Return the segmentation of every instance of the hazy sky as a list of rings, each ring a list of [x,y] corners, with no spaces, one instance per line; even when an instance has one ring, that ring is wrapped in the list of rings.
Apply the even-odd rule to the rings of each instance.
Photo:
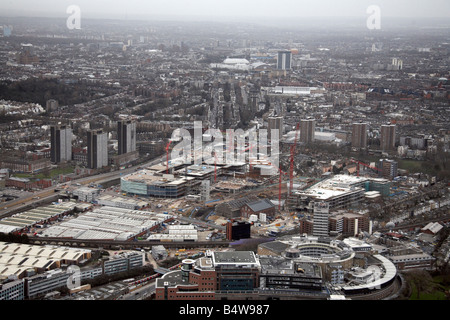
[[[366,10],[371,5],[378,5],[381,10],[382,17],[431,18],[430,17],[450,18],[450,0],[444,0],[311,0],[164,0],[0,0],[0,16],[70,16],[65,12],[69,5],[76,5],[80,7],[82,16],[89,18],[97,17],[117,19],[163,16],[202,17],[211,19],[215,17],[272,17],[276,18],[313,17],[368,17]]]

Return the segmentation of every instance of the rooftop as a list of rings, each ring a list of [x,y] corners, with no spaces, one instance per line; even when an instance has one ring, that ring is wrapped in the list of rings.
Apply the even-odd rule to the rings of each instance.
[[[264,210],[275,207],[275,206],[270,200],[266,199],[262,199],[262,200],[255,201],[250,203],[247,203],[247,205],[252,211],[257,212],[263,210]]]
[[[260,247],[265,248],[272,251],[276,252],[281,255],[286,249],[290,247],[290,245],[286,243],[279,241],[269,241],[271,242],[266,242],[259,245]]]
[[[130,182],[143,183],[147,185],[174,185],[186,183],[187,181],[195,179],[194,177],[184,177],[186,176],[175,177],[172,175],[167,175],[165,174],[161,176],[159,175],[155,175],[154,171],[144,169],[123,177],[122,176],[122,180]]]
[[[305,190],[295,192],[300,195],[305,195],[314,197],[320,200],[327,200],[333,197],[339,196],[345,193],[359,191],[363,191],[362,184],[370,180],[366,178],[347,175],[336,175],[328,179],[322,181],[316,184]]]
[[[77,260],[82,259],[84,254],[92,252],[90,250],[84,249],[55,246],[43,246],[24,244],[0,242],[0,278],[6,278],[10,275],[14,274],[19,275],[23,272],[31,268],[48,268],[54,265],[61,260]]]
[[[253,251],[228,251],[226,252],[214,252],[212,255],[213,263],[215,266],[220,265],[239,265],[243,264],[248,265],[248,264],[259,265],[255,255]]]
[[[443,227],[440,223],[436,222],[431,222],[426,225],[426,226],[421,229],[422,232],[427,231],[429,231],[433,233],[434,234],[438,233]]]

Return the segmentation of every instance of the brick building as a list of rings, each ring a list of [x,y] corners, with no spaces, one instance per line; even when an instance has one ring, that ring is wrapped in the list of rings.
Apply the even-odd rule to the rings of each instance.
[[[230,252],[207,252],[206,256],[196,260],[187,259],[183,260],[181,269],[167,273],[161,278],[156,280],[156,300],[215,300],[232,293],[246,291],[251,292],[259,286],[259,280],[260,264],[254,252],[250,251],[234,251]]]
[[[253,214],[258,216],[259,218],[260,213],[264,213],[268,216],[273,217],[276,213],[276,208],[275,206],[270,200],[266,199],[261,199],[263,200],[252,201],[254,202],[245,203],[243,207],[242,206],[240,210],[241,214],[241,217],[249,219],[248,218]]]

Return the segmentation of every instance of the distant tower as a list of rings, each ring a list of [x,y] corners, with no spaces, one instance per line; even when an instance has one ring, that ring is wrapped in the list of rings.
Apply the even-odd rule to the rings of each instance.
[[[57,100],[51,99],[46,101],[46,111],[49,112],[55,111],[59,108],[59,104]]]
[[[54,126],[50,127],[51,138],[50,136],[51,144],[51,162],[56,164],[63,162],[70,161],[72,157],[72,129],[67,127],[64,125],[58,125]]]
[[[88,147],[87,154],[87,162],[89,168],[94,169],[101,168],[108,165],[107,139],[107,133],[100,130],[96,130],[92,131],[88,131],[87,136],[87,143]]]
[[[300,142],[307,143],[311,143],[314,141],[315,135],[315,120],[313,119],[302,119],[300,125]]]
[[[117,125],[118,147],[118,154],[121,155],[127,153],[136,151],[136,123],[132,121],[129,120],[125,121],[118,121]]]
[[[290,70],[292,65],[292,55],[291,51],[280,51],[278,52],[277,61],[277,69],[280,70]]]
[[[352,129],[352,147],[355,148],[362,149],[366,149],[367,147],[367,123],[354,123]]]
[[[258,110],[258,106],[260,98],[259,99],[260,92],[259,90],[252,88],[251,88],[249,93],[250,99],[250,103],[251,111],[256,113]]]
[[[6,37],[10,37],[12,35],[13,27],[10,25],[4,25],[3,28],[3,36]]]
[[[276,129],[279,130],[279,138],[280,140],[284,132],[283,129],[283,117],[277,116],[273,116],[268,118],[268,136],[270,140],[271,138],[271,131],[272,129]]]
[[[381,128],[381,150],[384,151],[393,151],[395,147],[396,131],[396,125],[382,125]]]
[[[22,44],[21,50],[17,55],[17,63],[20,64],[30,65],[39,63],[39,59],[34,53],[34,49],[32,44]]]
[[[397,70],[402,70],[403,68],[403,60],[402,60],[398,58],[393,58],[392,60],[392,64],[395,68]]]

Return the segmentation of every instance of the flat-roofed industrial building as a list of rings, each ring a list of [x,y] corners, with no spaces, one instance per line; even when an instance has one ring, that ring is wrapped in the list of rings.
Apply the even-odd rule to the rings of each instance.
[[[80,215],[76,218],[68,220],[44,230],[40,236],[56,237],[61,238],[86,239],[119,240],[125,241],[134,239],[135,237],[139,237],[155,229],[163,223],[173,220],[173,215],[151,212],[152,211],[133,210],[124,208],[110,207],[105,206],[93,210]]]

